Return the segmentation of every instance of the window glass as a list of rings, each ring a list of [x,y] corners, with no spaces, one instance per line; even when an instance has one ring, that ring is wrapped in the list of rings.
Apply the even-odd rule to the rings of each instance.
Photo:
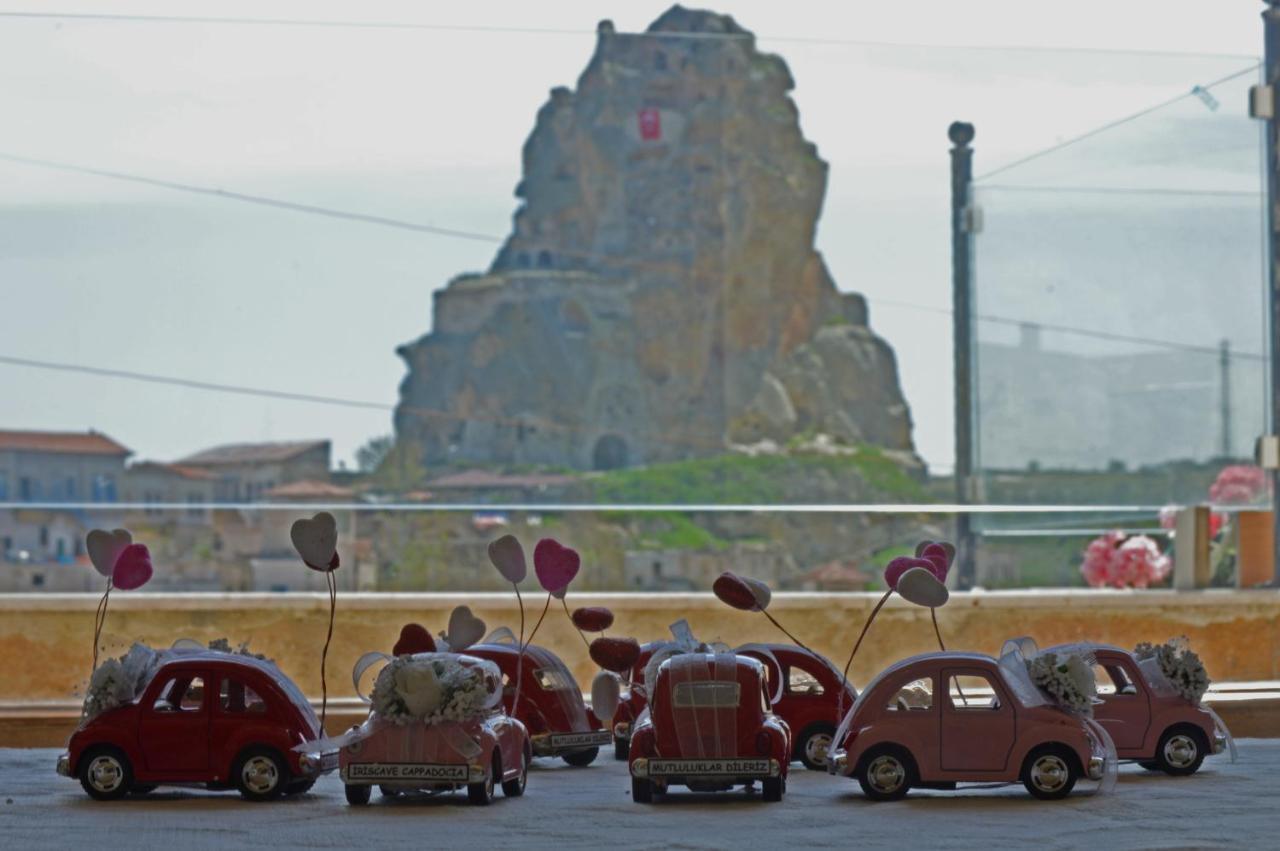
[[[201,677],[178,676],[170,679],[161,689],[153,707],[156,712],[198,712],[203,708],[204,692],[203,681]]]
[[[891,711],[924,711],[932,709],[933,703],[933,682],[931,678],[923,678],[908,683],[897,691],[887,705],[887,709]]]
[[[717,681],[708,682],[689,682],[679,683],[675,686],[673,694],[674,705],[678,707],[705,708],[738,706],[740,696],[740,686],[737,682]]]
[[[1136,694],[1136,686],[1120,666],[1096,664],[1094,668],[1094,674],[1099,696],[1130,695]]]
[[[791,694],[815,696],[824,694],[824,690],[818,680],[809,672],[796,666],[791,666],[788,674],[787,691]]]
[[[577,688],[576,684],[562,671],[550,668],[545,668],[535,671],[535,677],[538,683],[543,689],[553,691],[562,691]]]
[[[222,711],[232,713],[245,713],[258,714],[266,712],[266,705],[264,700],[249,686],[238,679],[230,677],[224,677],[221,684],[219,705]]]
[[[959,710],[994,710],[1000,707],[999,699],[990,680],[984,676],[975,675],[954,675],[948,678],[949,682],[948,694],[952,708]]]
[[[204,686],[202,678],[195,677],[191,679],[183,693],[179,706],[182,711],[198,711],[202,708],[204,699]]]

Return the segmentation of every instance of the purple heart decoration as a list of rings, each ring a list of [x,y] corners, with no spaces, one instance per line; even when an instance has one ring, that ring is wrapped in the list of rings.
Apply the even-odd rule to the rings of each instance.
[[[904,573],[913,568],[923,568],[931,574],[934,574],[934,563],[923,558],[903,557],[894,558],[886,567],[884,573],[885,581],[889,588],[897,590],[899,580]]]
[[[122,590],[134,590],[146,584],[154,574],[150,555],[146,546],[142,544],[130,544],[121,553],[114,566],[112,573],[112,585]]]
[[[534,551],[534,563],[535,573],[542,588],[558,599],[563,599],[571,582],[580,570],[580,555],[574,550],[564,546],[554,539],[546,538],[538,541]]]

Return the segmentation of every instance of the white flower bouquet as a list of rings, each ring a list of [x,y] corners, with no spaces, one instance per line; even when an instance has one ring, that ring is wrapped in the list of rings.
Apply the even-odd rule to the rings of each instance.
[[[463,661],[451,653],[426,653],[396,657],[378,673],[371,697],[372,711],[379,716],[396,724],[415,722],[430,724],[446,721],[460,722],[480,716],[498,702],[500,677],[495,665],[477,660]]]
[[[1185,635],[1158,645],[1142,642],[1135,647],[1134,654],[1143,668],[1149,672],[1154,665],[1173,690],[1193,704],[1199,704],[1211,681],[1200,657],[1189,649],[1189,641]]]
[[[1026,667],[1032,682],[1064,709],[1075,714],[1091,716],[1096,695],[1096,683],[1093,671],[1093,660],[1075,653],[1067,654],[1043,652],[1025,661]]]

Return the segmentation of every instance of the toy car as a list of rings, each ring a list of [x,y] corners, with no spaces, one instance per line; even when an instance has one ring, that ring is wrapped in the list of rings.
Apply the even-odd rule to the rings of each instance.
[[[1197,771],[1207,755],[1222,753],[1229,741],[1229,732],[1217,717],[1179,694],[1159,672],[1141,664],[1134,654],[1119,647],[1090,644],[1056,646],[1045,652],[1086,652],[1096,659],[1095,674],[1099,685],[1097,697],[1101,702],[1094,707],[1094,719],[1104,727],[1113,739],[1119,758],[1138,761],[1147,770],[1159,770],[1171,775],[1190,775]]]
[[[641,645],[641,652],[623,686],[623,692],[613,719],[613,738],[615,758],[620,761],[629,759],[631,732],[647,706],[646,690],[643,682],[645,669],[656,650],[669,642],[651,642]]]
[[[491,642],[467,647],[467,654],[494,662],[500,669],[503,681],[503,702],[506,710],[529,729],[533,755],[538,756],[558,756],[571,766],[586,766],[594,761],[601,747],[613,743],[612,732],[605,730],[584,702],[582,691],[564,662],[550,650],[536,646],[526,646],[523,656],[515,645]],[[519,705],[513,706],[519,664],[523,664]]]
[[[386,798],[413,791],[443,792],[465,787],[471,804],[488,805],[495,798],[495,787],[500,784],[506,798],[524,794],[532,751],[525,725],[505,713],[500,702],[500,674],[494,663],[471,656],[453,653],[424,653],[396,657],[379,675],[369,719],[347,734],[339,752],[339,765],[347,801],[354,806],[368,804],[375,784]],[[476,687],[480,700],[467,702],[465,711],[451,710],[450,687]]]
[[[633,801],[651,803],[654,793],[665,793],[672,784],[681,784],[695,791],[721,791],[761,781],[764,801],[780,801],[784,793],[792,749],[790,732],[785,722],[771,713],[764,665],[755,659],[730,653],[684,653],[663,661],[650,691],[648,711],[633,728],[629,753]]]
[[[169,650],[159,655],[160,663],[135,700],[97,714],[76,730],[56,765],[59,774],[78,778],[85,791],[96,800],[115,800],[131,793],[144,794],[161,785],[202,785],[210,789],[237,788],[245,799],[262,801],[309,790],[319,775],[337,767],[337,752],[297,751],[295,747],[316,741],[321,729],[316,715],[297,686],[272,663],[249,656],[223,652]]]
[[[1015,668],[980,654],[941,652],[912,657],[888,667],[865,688],[836,733],[836,748],[828,760],[828,773],[856,777],[866,797],[879,802],[900,799],[913,787],[950,789],[960,782],[1012,782],[1020,779],[1029,793],[1040,799],[1065,798],[1081,776],[1100,781],[1108,767],[1105,746],[1083,720],[1043,700],[1024,672],[1020,658]]]
[[[835,732],[843,675],[825,657],[793,644],[770,643],[746,645],[735,650],[739,654],[755,658],[765,664],[769,680],[775,684],[769,691],[776,691],[773,711],[795,732],[793,758],[801,761],[808,769],[822,771],[826,769],[826,756]],[[845,691],[844,707],[851,707],[857,699],[856,690],[847,681],[842,684]]]

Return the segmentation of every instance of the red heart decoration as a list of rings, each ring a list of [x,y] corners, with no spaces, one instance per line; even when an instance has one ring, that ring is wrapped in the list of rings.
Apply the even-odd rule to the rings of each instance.
[[[913,568],[920,567],[933,574],[935,569],[933,562],[920,558],[904,557],[894,558],[886,567],[884,573],[885,583],[892,589],[897,589],[898,581],[904,572]]]
[[[929,543],[924,549],[920,557],[930,562],[933,566],[932,572],[940,582],[945,582],[951,559],[945,547],[939,543]]]
[[[422,625],[411,623],[402,627],[399,638],[394,646],[393,651],[393,656],[410,655],[419,653],[434,652],[436,647],[433,637]]]
[[[732,572],[726,571],[719,576],[713,584],[713,592],[723,602],[735,608],[746,611],[756,611],[760,609],[759,602],[756,594],[750,586],[741,578]]]
[[[614,614],[606,607],[582,607],[574,610],[571,614],[571,620],[577,628],[585,632],[601,632],[609,628],[614,623]]]
[[[624,673],[630,670],[639,657],[641,649],[637,640],[633,638],[600,637],[593,640],[589,648],[590,656],[601,668],[618,673]]]
[[[554,539],[546,538],[539,541],[535,547],[534,556],[535,573],[542,588],[559,599],[563,599],[570,584],[580,569],[580,555],[574,550],[564,546]]]
[[[125,547],[116,561],[112,573],[112,584],[117,588],[123,590],[133,590],[146,584],[153,575],[153,568],[149,551],[145,545],[135,543]]]

